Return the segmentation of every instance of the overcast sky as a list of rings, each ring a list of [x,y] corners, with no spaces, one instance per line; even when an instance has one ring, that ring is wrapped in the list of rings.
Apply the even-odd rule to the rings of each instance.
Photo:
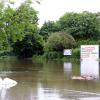
[[[86,11],[95,12],[99,12],[100,10],[100,0],[44,0],[40,3],[42,4],[37,7],[37,8],[39,12],[39,20],[40,18],[39,23],[41,26],[44,22],[45,21],[51,20],[52,21],[58,20],[60,16],[61,17],[65,12],[79,12]]]

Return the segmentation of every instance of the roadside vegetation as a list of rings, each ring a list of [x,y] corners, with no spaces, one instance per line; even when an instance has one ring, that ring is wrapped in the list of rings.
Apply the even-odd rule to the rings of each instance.
[[[23,3],[17,8],[15,9],[9,6],[9,5],[5,7],[4,2],[3,3],[2,0],[0,2],[0,56],[8,56],[13,55],[22,58],[29,58],[33,57],[33,59],[37,58],[48,59],[61,59],[65,58],[63,55],[63,50],[66,49],[72,49],[72,53],[73,55],[69,58],[79,58],[80,54],[80,45],[87,44],[96,44],[100,45],[100,13],[93,13],[85,11],[81,13],[76,13],[72,12],[68,13],[67,12],[60,18],[56,21],[55,22],[53,21],[44,22],[43,26],[41,27],[42,28],[38,27],[38,13],[34,8],[30,6],[31,4],[32,3],[28,1],[30,0],[27,0]],[[70,57],[65,57],[68,58]]]

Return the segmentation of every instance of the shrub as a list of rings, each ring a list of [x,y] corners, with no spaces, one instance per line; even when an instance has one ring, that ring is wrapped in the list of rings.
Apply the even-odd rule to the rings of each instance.
[[[44,53],[44,58],[48,59],[52,59],[61,58],[63,57],[63,53],[62,52],[50,51],[52,52],[48,52]]]
[[[100,45],[100,40],[94,40],[88,39],[86,40],[80,40],[76,42],[76,46],[79,47],[82,45],[97,45],[95,44]]]
[[[34,34],[29,34],[25,36],[22,41],[18,41],[13,44],[13,52],[18,56],[22,58],[32,57],[33,54],[39,54],[43,53],[43,41],[41,37],[41,36]]]
[[[52,33],[49,37],[46,43],[45,44],[45,49],[44,47],[45,51],[63,51],[63,49],[70,48],[74,47],[75,46],[75,42],[74,38],[70,35],[66,33],[62,33],[61,32],[57,33]]]
[[[80,56],[80,48],[76,48],[72,50],[73,55],[71,56],[79,58]]]

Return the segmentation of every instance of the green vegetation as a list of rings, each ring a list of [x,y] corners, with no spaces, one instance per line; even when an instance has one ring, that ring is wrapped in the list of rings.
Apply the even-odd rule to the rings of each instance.
[[[36,11],[30,6],[31,4],[32,3],[27,0],[19,7],[20,8],[14,9],[9,6],[2,11],[0,12],[2,12],[1,19],[1,31],[2,29],[0,36],[1,34],[1,40],[0,42],[1,46],[0,50],[5,51],[9,49],[12,52],[19,57],[32,57],[33,54],[39,54],[43,52],[43,40],[41,36],[39,34],[38,30],[39,30],[37,26],[38,25],[37,20],[38,22],[37,12],[38,11]]]
[[[43,53],[43,42],[42,37],[36,34],[27,34],[29,35],[25,35],[25,37],[20,41],[15,42],[12,47],[13,47],[13,52],[19,57],[23,58],[32,57],[33,54],[37,54],[38,55]]]
[[[75,43],[75,42],[74,38],[69,34],[65,33],[58,32],[60,33],[52,33],[48,38],[46,43],[45,44],[45,51],[62,51],[62,53],[64,49],[69,48],[69,49],[73,47],[74,47]]]
[[[87,12],[86,11],[82,13],[65,13],[64,16],[61,17],[58,22],[60,24],[61,30],[67,31],[69,33],[76,39],[96,39],[100,38],[100,26],[99,19],[100,21],[99,16],[100,14],[98,14]]]
[[[5,7],[6,1],[1,0],[0,3],[0,57],[3,56],[8,55],[6,56],[13,55],[23,58],[33,57],[33,59],[37,58],[38,60],[39,56],[41,59],[56,59],[75,58],[73,57],[79,58],[80,56],[80,45],[85,44],[100,44],[100,13],[93,13],[85,11],[81,13],[75,13],[73,12],[69,13],[65,13],[59,20],[55,22],[51,21],[45,22],[41,28],[38,27],[38,15],[37,17],[38,12],[32,7],[30,6],[31,4],[30,0],[27,0],[17,8],[15,9],[13,8],[9,5]],[[63,54],[63,50],[65,49],[72,49],[73,56],[64,57]],[[10,4],[10,3],[11,2],[7,3]]]
[[[46,21],[40,29],[40,30],[39,34],[42,35],[45,40],[47,40],[48,36],[52,33],[57,32],[59,32],[59,28],[57,23],[56,25],[56,23],[52,21],[48,21],[47,23]]]

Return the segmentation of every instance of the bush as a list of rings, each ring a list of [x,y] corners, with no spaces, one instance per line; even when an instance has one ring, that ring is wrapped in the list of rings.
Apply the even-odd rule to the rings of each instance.
[[[52,52],[48,52],[44,53],[44,58],[49,59],[53,59],[62,58],[63,56],[63,52],[59,52],[53,51]]]
[[[73,55],[71,56],[75,57],[80,58],[80,48],[76,48],[72,50]]]
[[[74,47],[75,46],[75,42],[74,38],[70,35],[66,33],[52,33],[49,37],[46,43],[45,44],[45,51],[64,51],[62,50],[67,48],[69,48],[67,49]]]
[[[29,34],[25,36],[22,41],[17,41],[17,42],[13,44],[13,52],[19,57],[23,58],[32,57],[33,54],[42,54],[43,52],[43,41],[41,37],[41,36],[34,34]]]
[[[0,57],[5,56],[14,56],[13,52],[8,50],[4,50],[6,51],[0,51]]]
[[[88,39],[86,40],[80,40],[76,42],[76,47],[80,47],[82,45],[97,45],[95,44],[100,45],[100,40],[92,40]]]
[[[70,12],[72,13],[66,13],[59,19],[58,23],[61,24],[58,26],[62,27],[60,29],[65,31],[71,34],[74,38],[78,40],[81,39],[90,39],[94,40],[95,39],[99,39],[100,37],[100,28],[99,30],[100,24],[100,16],[99,18],[100,14],[98,13],[93,13],[85,11],[81,13],[76,13]]]

